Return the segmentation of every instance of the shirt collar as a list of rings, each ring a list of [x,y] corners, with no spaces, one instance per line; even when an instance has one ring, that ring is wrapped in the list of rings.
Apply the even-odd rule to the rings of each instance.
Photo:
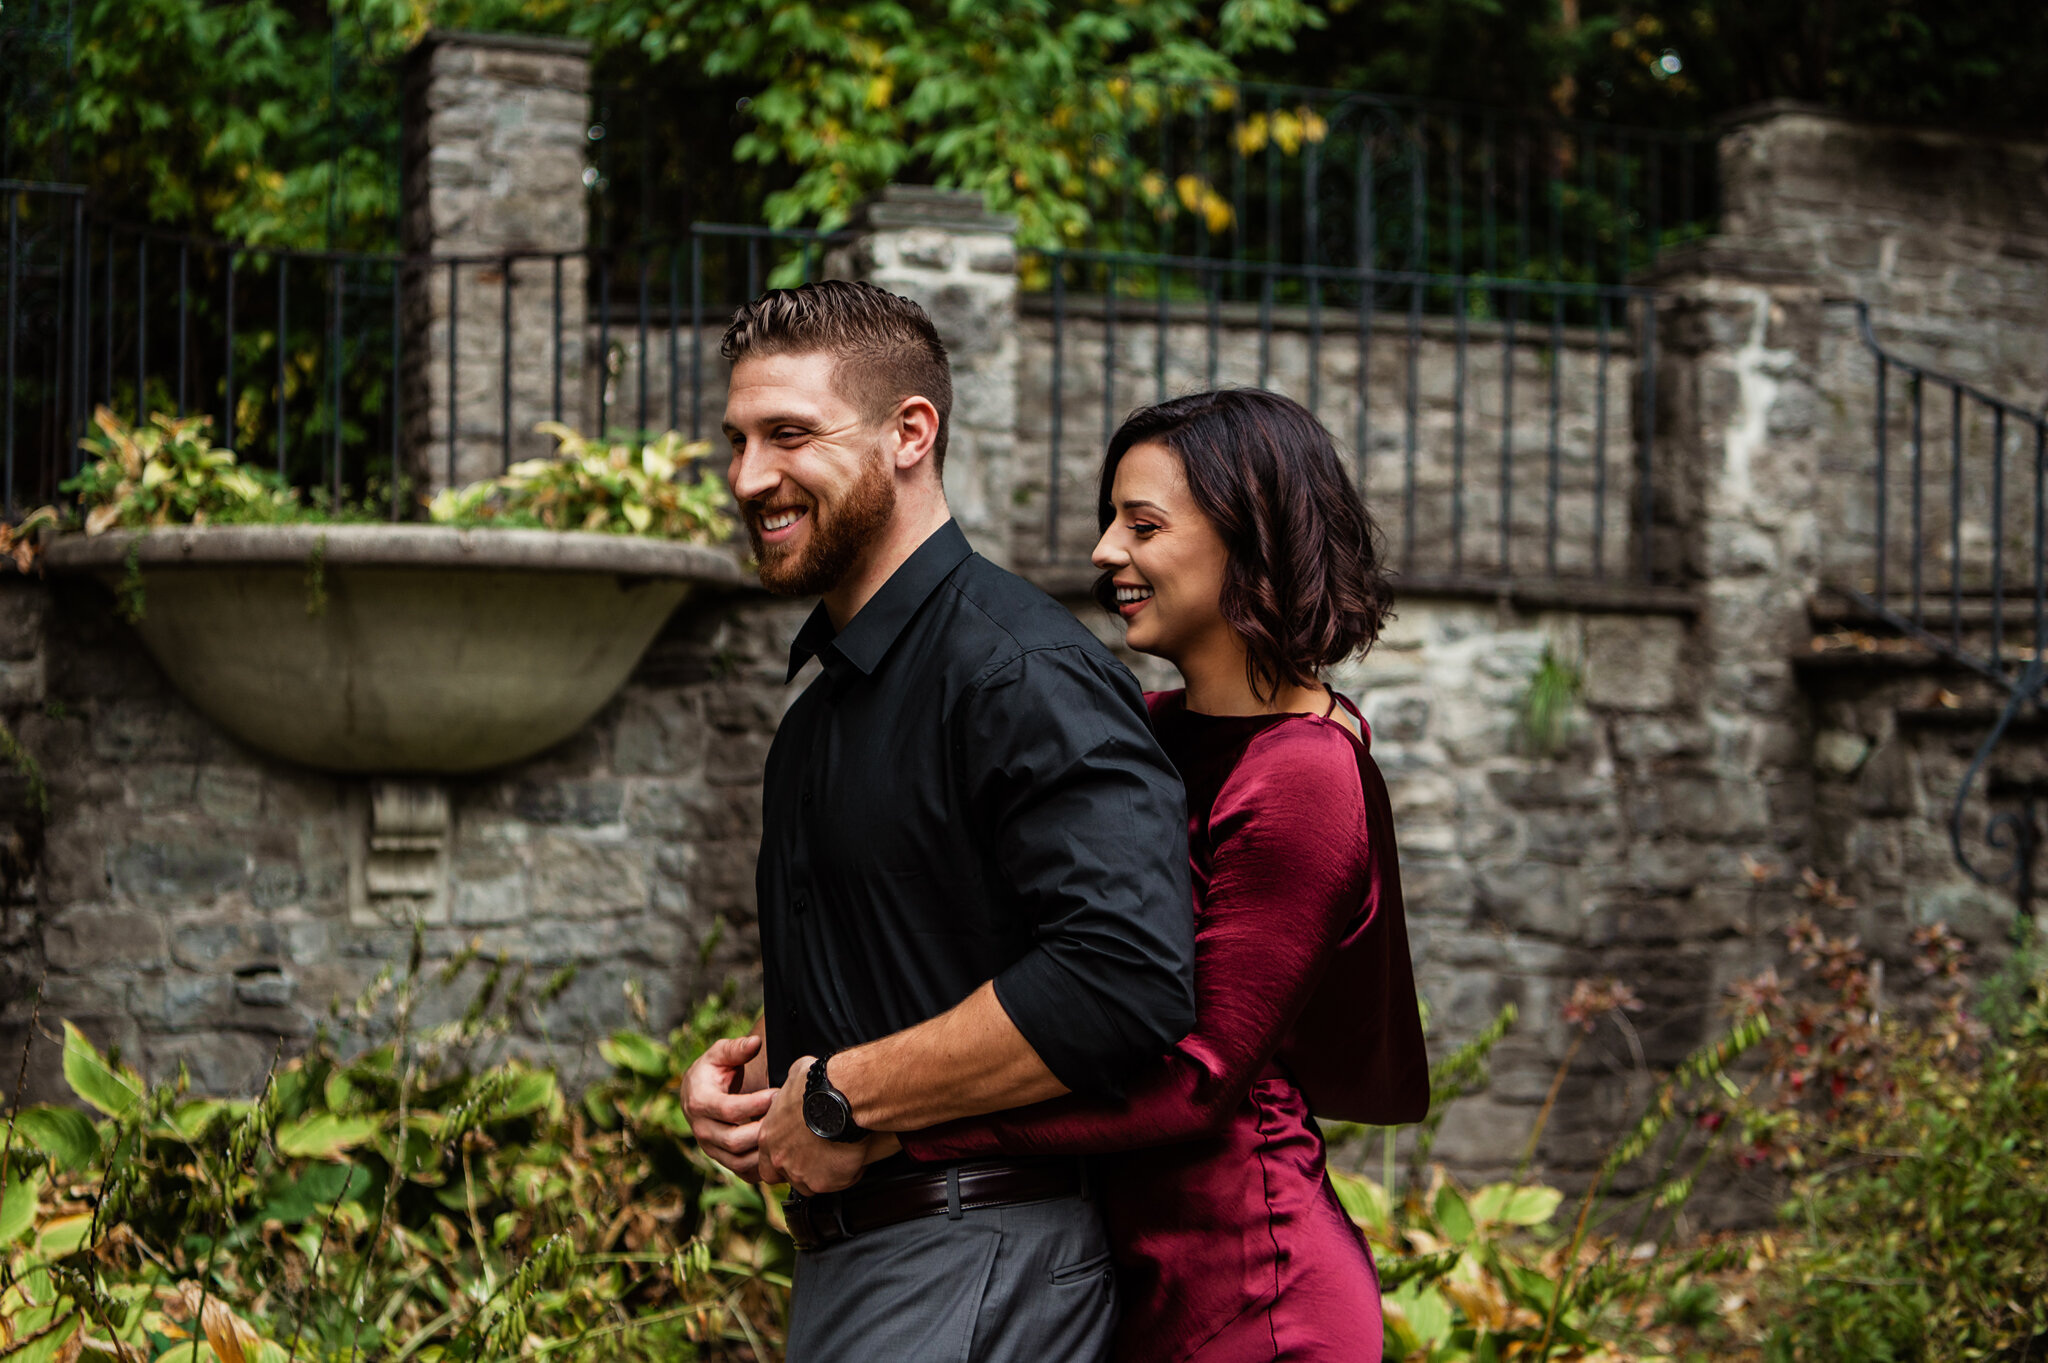
[[[870,676],[927,599],[973,551],[956,522],[950,520],[918,547],[836,635],[824,603],[820,602],[793,640],[787,679],[792,681],[807,660],[815,655],[828,671],[837,671],[836,664],[847,664]]]

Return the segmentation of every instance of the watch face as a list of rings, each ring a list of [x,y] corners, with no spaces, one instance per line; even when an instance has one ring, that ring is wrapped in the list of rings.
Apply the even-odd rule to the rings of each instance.
[[[819,1092],[805,1095],[802,1108],[807,1128],[822,1139],[833,1140],[843,1133],[850,1118],[850,1111],[843,1099],[835,1093]]]

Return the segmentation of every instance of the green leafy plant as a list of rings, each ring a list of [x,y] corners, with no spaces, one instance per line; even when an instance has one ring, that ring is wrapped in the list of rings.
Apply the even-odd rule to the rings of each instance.
[[[1688,1310],[1698,1306],[1694,1275],[1721,1267],[1732,1252],[1719,1246],[1667,1254],[1679,1211],[1692,1194],[1697,1174],[1719,1145],[1719,1125],[1682,1120],[1706,1112],[1735,1060],[1769,1034],[1768,1020],[1749,1016],[1681,1062],[1660,1084],[1638,1120],[1606,1154],[1581,1196],[1569,1226],[1550,1225],[1566,1200],[1561,1190],[1516,1177],[1467,1192],[1435,1167],[1425,1183],[1411,1178],[1406,1196],[1394,1197],[1388,1184],[1336,1169],[1330,1175],[1341,1202],[1375,1247],[1383,1289],[1386,1357],[1434,1363],[1506,1359],[1617,1359],[1635,1356],[1647,1301],[1650,1321],[1670,1314],[1664,1307],[1683,1296]],[[1526,1170],[1579,1045],[1600,1021],[1638,1007],[1631,991],[1614,981],[1581,980],[1562,1012],[1581,1032],[1562,1057],[1549,1095],[1535,1119],[1522,1162]],[[1433,1114],[1483,1081],[1488,1056],[1516,1022],[1511,1006],[1465,1045],[1432,1068]],[[1616,1173],[1650,1156],[1661,1165],[1641,1189],[1621,1198],[1611,1194]],[[1658,1254],[1640,1261],[1631,1253],[1653,1229],[1659,1232]],[[1425,1157],[1432,1127],[1417,1133]],[[1617,1238],[1611,1228],[1632,1219],[1628,1233]]]
[[[2017,1360],[2048,1355],[2048,1172],[2048,976],[2028,952],[2029,977],[1998,1003],[2011,1011],[1994,1030],[1967,1011],[1967,958],[1958,939],[1939,923],[1916,931],[1914,966],[1924,986],[1880,1018],[1871,968],[1854,938],[1829,936],[1803,916],[1788,932],[1799,974],[1781,985],[1773,976],[1744,988],[1752,1006],[1787,1019],[1786,1042],[1768,1056],[1767,1085],[1737,1113],[1747,1129],[1751,1158],[1767,1158],[1795,1175],[1784,1218],[1802,1234],[1775,1263],[1763,1290],[1769,1323],[1762,1342],[1767,1360]]]
[[[766,1358],[779,1344],[792,1254],[773,1201],[708,1160],[693,1144],[677,1091],[681,1073],[706,1044],[747,1026],[714,997],[666,1039],[622,1031],[600,1046],[614,1073],[570,1102],[551,1073],[510,1059],[473,1064],[526,1001],[523,977],[497,962],[461,1020],[420,1034],[409,1027],[419,972],[417,944],[411,969],[395,984],[388,976],[343,1014],[396,1023],[396,1037],[348,1059],[326,1044],[275,1070],[255,1100],[195,1098],[182,1077],[154,1085],[65,1025],[64,1075],[84,1107],[29,1106],[8,1123],[0,1170],[0,1355],[13,1363],[50,1358],[188,1358],[202,1336],[221,1363],[378,1358],[394,1360]]]
[[[122,421],[102,406],[93,415],[93,430],[80,443],[93,461],[60,487],[75,496],[84,512],[85,533],[95,536],[112,529],[212,523],[228,524],[271,523],[299,518],[302,511],[297,494],[273,473],[239,464],[232,451],[212,445],[210,417],[177,417],[157,412],[140,428]]]
[[[1547,644],[1521,700],[1518,727],[1520,736],[1528,751],[1540,756],[1554,757],[1562,753],[1571,736],[1575,708],[1584,687],[1583,671]]]
[[[701,466],[711,444],[669,432],[649,440],[597,441],[556,423],[539,427],[559,441],[557,457],[516,463],[504,476],[441,492],[426,507],[432,522],[458,527],[534,528],[640,535],[715,544],[734,533],[729,494],[722,478]],[[86,534],[172,525],[381,523],[386,515],[379,492],[362,504],[334,501],[322,494],[307,499],[270,472],[238,463],[232,452],[211,445],[209,418],[156,415],[138,429],[101,407],[94,415],[95,432],[82,443],[94,460],[63,488],[75,496]],[[306,575],[308,613],[320,614],[326,603],[325,543],[309,553]],[[144,605],[139,564],[131,550],[130,572],[121,592],[124,614],[139,620]]]
[[[559,440],[557,456],[514,464],[502,477],[438,493],[427,508],[433,521],[446,524],[518,526],[656,536],[701,542],[722,540],[734,531],[724,479],[697,466],[712,449],[709,441],[688,442],[673,430],[648,442],[591,440],[558,423],[542,423],[537,429]]]

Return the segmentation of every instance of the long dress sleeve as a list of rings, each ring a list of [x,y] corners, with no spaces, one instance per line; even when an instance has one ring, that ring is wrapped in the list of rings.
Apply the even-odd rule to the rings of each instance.
[[[1091,1099],[1075,1095],[991,1116],[959,1121],[901,1136],[908,1153],[925,1161],[1007,1155],[1105,1153],[1187,1140],[1223,1127],[1282,1044],[1365,901],[1370,852],[1356,750],[1349,736],[1331,722],[1283,723],[1255,738],[1217,796],[1209,817],[1206,876],[1195,941],[1195,1028],[1153,1066],[1133,1078],[1122,1100]]]

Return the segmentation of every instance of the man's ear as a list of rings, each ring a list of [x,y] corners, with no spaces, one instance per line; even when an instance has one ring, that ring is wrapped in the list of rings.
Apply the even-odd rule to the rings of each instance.
[[[898,471],[907,471],[922,463],[929,463],[939,428],[939,418],[934,405],[921,395],[902,399],[892,419],[891,432],[894,464]]]

